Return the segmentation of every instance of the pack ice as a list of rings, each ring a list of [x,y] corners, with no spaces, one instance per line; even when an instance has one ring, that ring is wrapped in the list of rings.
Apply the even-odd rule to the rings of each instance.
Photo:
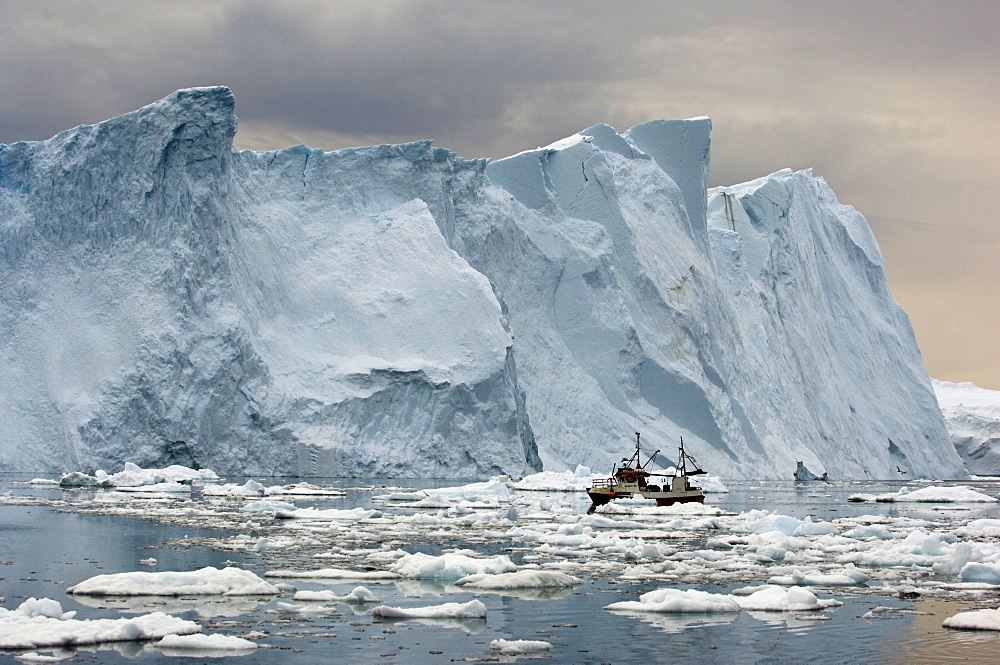
[[[179,464],[231,474],[482,477],[501,472],[517,477],[542,469],[606,468],[623,454],[637,425],[668,466],[680,435],[702,466],[723,477],[790,478],[798,464],[832,478],[963,477],[904,311],[890,298],[879,250],[864,219],[808,172],[780,172],[750,183],[706,192],[710,120],[646,122],[621,134],[601,124],[549,146],[496,161],[466,160],[426,142],[325,152],[298,146],[274,152],[236,151],[231,143],[237,127],[232,92],[217,87],[182,90],[131,114],[62,133],[47,141],[0,146],[0,470],[60,471]]]

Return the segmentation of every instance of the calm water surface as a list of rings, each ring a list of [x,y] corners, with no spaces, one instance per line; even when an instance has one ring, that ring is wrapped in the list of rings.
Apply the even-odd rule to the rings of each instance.
[[[354,610],[340,603],[330,615],[303,615],[277,611],[277,604],[291,598],[82,599],[67,595],[64,588],[97,574],[141,570],[190,570],[232,562],[262,575],[270,567],[259,555],[224,552],[190,544],[193,537],[220,537],[219,531],[166,525],[134,518],[65,512],[49,506],[0,505],[0,595],[9,610],[30,596],[59,599],[64,610],[78,610],[77,618],[113,618],[160,610],[201,623],[206,631],[240,636],[254,630],[267,632],[266,648],[230,657],[242,663],[443,663],[492,659],[488,646],[492,639],[539,639],[553,643],[552,654],[539,659],[556,663],[991,663],[1000,661],[1000,634],[943,630],[940,621],[968,606],[940,600],[912,602],[882,596],[841,594],[827,589],[817,593],[843,601],[844,606],[821,613],[738,612],[731,615],[667,615],[610,613],[601,608],[612,602],[632,599],[663,584],[619,584],[614,578],[592,580],[562,596],[542,600],[484,593],[475,596],[422,583],[365,584],[388,605],[411,605],[418,594],[426,605],[479,598],[488,607],[488,620],[375,621],[365,607]],[[861,514],[947,518],[948,511],[928,505],[848,503],[849,494],[895,491],[900,485],[859,483],[730,483],[730,494],[710,495],[708,501],[732,513],[761,508],[800,518],[807,515],[826,520]],[[61,652],[67,662],[134,663],[177,662],[185,656],[162,652],[149,645],[126,643]],[[81,493],[29,487],[8,476],[0,481],[0,493],[79,501]],[[344,498],[295,498],[296,506],[347,507],[372,504],[373,491],[357,489]],[[345,596],[358,583],[324,584],[295,581],[299,589],[330,589]],[[873,621],[859,618],[879,605],[894,608]],[[1000,490],[994,483],[977,483],[977,488],[995,496]],[[0,663],[19,663],[18,653],[0,653]],[[311,483],[358,487],[358,480]],[[706,585],[695,588],[719,593],[731,588]],[[206,654],[195,654],[187,662],[212,662]],[[157,558],[155,569],[142,566],[140,559]],[[996,508],[982,508],[982,516],[997,517]],[[497,543],[496,551],[503,551],[510,543]],[[416,543],[412,549],[434,550]]]

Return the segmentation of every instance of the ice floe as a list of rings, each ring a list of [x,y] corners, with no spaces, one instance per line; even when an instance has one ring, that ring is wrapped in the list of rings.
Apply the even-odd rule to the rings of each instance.
[[[522,571],[494,574],[475,574],[460,578],[454,583],[456,586],[477,589],[522,589],[564,587],[571,587],[583,584],[583,580],[559,571],[529,570],[520,570]]]
[[[381,511],[359,507],[351,509],[319,509],[315,508],[279,509],[275,515],[280,518],[289,519],[329,520],[346,521],[360,521],[381,516]]]
[[[456,580],[474,574],[492,574],[514,572],[518,568],[507,556],[481,557],[474,550],[460,550],[455,552],[434,556],[419,552],[411,554],[407,552],[392,565],[391,571],[407,578]]]
[[[393,580],[402,577],[399,573],[379,570],[363,571],[348,570],[344,569],[325,568],[316,570],[306,571],[278,570],[266,571],[265,577],[292,579],[296,578],[311,579],[335,579],[358,580]]]
[[[75,612],[62,612],[60,604],[55,600],[30,598],[14,610],[0,609],[0,649],[32,649],[42,647],[97,644],[107,642],[147,640],[162,638],[174,634],[191,634],[201,632],[201,627],[196,623],[157,612],[131,618],[78,620],[73,618]]]
[[[451,619],[470,618],[485,618],[487,614],[487,608],[480,600],[474,599],[465,603],[454,602],[428,606],[409,608],[403,608],[384,606],[379,606],[372,608],[371,612],[373,616],[385,618],[447,618]]]
[[[894,493],[887,493],[878,495],[864,494],[854,494],[849,497],[850,501],[862,502],[866,501],[883,502],[960,503],[995,503],[1000,501],[996,498],[980,492],[970,487],[969,486],[933,486],[912,490],[905,487]]]
[[[553,645],[547,641],[535,640],[513,640],[497,639],[491,641],[489,646],[491,651],[508,656],[526,654],[531,654],[551,651]]]
[[[299,590],[293,595],[293,600],[300,601],[336,602],[351,603],[363,603],[382,602],[377,596],[364,586],[357,586],[350,593],[340,597],[330,590],[313,591],[307,590]]]
[[[985,630],[1000,631],[1000,609],[991,609],[987,608],[974,611],[962,612],[947,618],[942,623],[943,627],[955,629],[970,630]]]
[[[202,634],[183,635],[171,634],[166,636],[156,643],[157,647],[164,650],[174,650],[221,651],[245,651],[257,649],[258,645],[254,642],[243,638],[218,634]]]
[[[199,570],[186,572],[167,571],[159,572],[131,572],[97,575],[68,588],[67,593],[82,595],[141,596],[221,595],[226,596],[249,595],[275,595],[281,592],[279,588],[265,581],[252,572],[234,567],[222,568],[206,567]]]
[[[614,610],[672,613],[699,613],[722,612],[737,612],[741,610],[739,602],[731,595],[713,593],[691,589],[682,590],[678,589],[658,589],[641,595],[638,601],[622,601],[607,605],[605,609]]]

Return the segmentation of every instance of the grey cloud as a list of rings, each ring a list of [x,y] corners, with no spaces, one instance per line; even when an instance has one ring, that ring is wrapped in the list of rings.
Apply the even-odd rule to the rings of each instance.
[[[931,372],[937,372],[936,358],[951,358],[952,330],[940,332],[939,319],[961,317],[946,301],[965,301],[928,285],[946,282],[975,293],[978,282],[991,280],[988,249],[1000,246],[994,191],[1000,191],[1000,171],[995,158],[1000,98],[1000,3],[915,0],[907,3],[871,0],[667,3],[650,0],[633,0],[611,9],[607,2],[383,1],[294,2],[177,0],[167,3],[6,0],[0,4],[0,142],[45,138],[77,124],[96,122],[150,103],[183,86],[225,84],[236,92],[240,147],[277,147],[302,142],[325,149],[428,138],[467,157],[499,157],[543,145],[601,121],[622,130],[655,117],[713,116],[712,184],[734,184],[784,167],[811,168],[829,181],[840,198],[869,216],[885,251],[895,290],[913,315]],[[1000,362],[995,362],[970,378],[1000,388]],[[976,316],[1000,327],[996,299]],[[909,219],[930,229],[915,235],[890,219]]]

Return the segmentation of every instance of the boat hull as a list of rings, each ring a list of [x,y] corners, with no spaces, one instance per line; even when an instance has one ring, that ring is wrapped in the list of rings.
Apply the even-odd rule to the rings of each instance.
[[[629,491],[610,491],[604,488],[595,488],[587,491],[592,503],[592,510],[597,507],[605,505],[616,499],[637,496],[655,500],[658,506],[669,506],[680,503],[704,503],[704,494],[699,490],[691,490],[678,492],[644,491],[633,492]]]

